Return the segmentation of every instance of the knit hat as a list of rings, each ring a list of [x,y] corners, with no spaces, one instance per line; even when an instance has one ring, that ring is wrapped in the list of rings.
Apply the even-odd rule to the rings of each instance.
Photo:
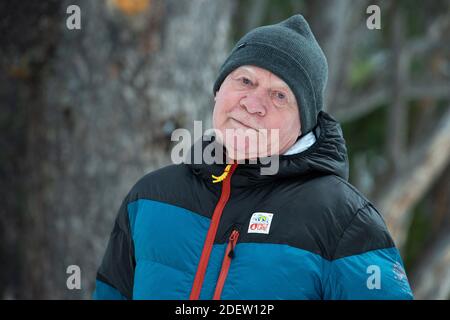
[[[239,40],[222,66],[214,85],[213,91],[215,96],[226,76],[241,65],[253,65],[266,69],[285,81],[295,95],[299,109],[301,126],[301,137],[312,130],[316,126],[318,112],[323,109],[324,93],[328,76],[328,67],[326,58],[321,48],[317,42],[307,22],[302,15],[297,14],[279,23],[256,28],[250,31]]]

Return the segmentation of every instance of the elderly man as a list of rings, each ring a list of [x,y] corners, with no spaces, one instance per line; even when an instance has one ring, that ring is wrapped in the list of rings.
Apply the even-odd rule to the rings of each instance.
[[[238,42],[221,68],[214,86],[215,101],[213,124],[219,135],[211,143],[222,146],[225,156],[218,156],[215,163],[186,163],[168,166],[148,174],[138,181],[125,198],[119,211],[104,258],[98,272],[94,297],[100,299],[412,299],[412,294],[399,253],[380,214],[370,202],[348,182],[348,161],[345,143],[340,126],[333,118],[322,110],[325,84],[327,80],[327,62],[305,19],[299,14],[277,24],[255,28]],[[261,132],[265,130],[277,132],[277,145],[265,153],[254,147],[254,139],[236,142],[236,137],[225,135],[230,130]],[[261,173],[261,159],[267,156],[278,156],[279,165],[275,174],[267,175]],[[199,143],[202,151],[209,143],[202,139]]]

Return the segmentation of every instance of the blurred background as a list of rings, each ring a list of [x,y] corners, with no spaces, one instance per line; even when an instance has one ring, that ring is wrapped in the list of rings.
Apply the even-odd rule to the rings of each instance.
[[[236,41],[253,27],[281,21],[296,13],[304,14],[329,60],[326,110],[341,122],[350,155],[350,181],[372,201],[383,215],[402,254],[409,279],[417,299],[450,299],[450,1],[388,0],[284,0],[144,0],[0,1],[0,299],[89,299],[94,288],[95,273],[101,261],[120,203],[134,183],[146,173],[170,163],[171,133],[175,128],[193,128],[193,120],[203,120],[209,127],[213,104],[212,86],[219,68]],[[66,285],[68,265],[78,265],[81,269],[81,290],[69,290]],[[366,26],[368,5],[379,5],[382,28],[371,30]],[[81,11],[80,29],[69,30],[67,7],[77,4]]]

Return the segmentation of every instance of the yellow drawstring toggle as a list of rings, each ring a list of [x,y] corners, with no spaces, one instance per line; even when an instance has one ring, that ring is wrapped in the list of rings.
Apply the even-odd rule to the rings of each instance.
[[[212,178],[215,179],[211,182],[216,183],[223,181],[227,176],[231,167],[231,164],[230,164],[226,166],[224,172],[219,176],[212,175]]]

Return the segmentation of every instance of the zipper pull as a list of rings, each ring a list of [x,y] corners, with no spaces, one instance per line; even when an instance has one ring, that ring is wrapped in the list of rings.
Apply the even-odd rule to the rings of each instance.
[[[227,176],[231,167],[231,164],[228,164],[225,168],[224,172],[219,176],[212,175],[212,178],[215,179],[211,182],[216,183],[223,181]]]
[[[229,238],[230,248],[230,250],[228,254],[228,257],[232,259],[233,257],[234,259],[234,251],[238,237],[239,237],[239,231],[235,229],[234,229],[231,234]]]
[[[231,262],[231,261],[234,256],[234,249],[239,236],[239,230],[235,227],[233,227],[231,234],[230,234],[224,257],[219,275],[213,297],[213,300],[219,300],[221,296],[222,290],[227,277]]]

